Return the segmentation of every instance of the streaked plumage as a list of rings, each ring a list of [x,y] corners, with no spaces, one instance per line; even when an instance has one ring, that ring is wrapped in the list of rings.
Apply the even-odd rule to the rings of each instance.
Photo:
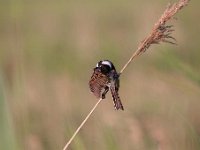
[[[94,71],[89,82],[89,86],[91,91],[97,98],[101,98],[104,99],[106,94],[109,90],[110,89],[112,96],[115,109],[119,109],[124,110],[123,106],[120,99],[118,92],[119,88],[119,76],[113,64],[113,63],[108,60],[102,60],[104,61],[99,61],[94,69]]]
[[[109,82],[109,80],[105,74],[104,76],[103,72],[102,74],[99,68],[94,69],[94,72],[92,76],[90,81],[89,82],[90,89],[93,94],[94,92],[94,95],[98,98],[104,98],[106,97],[102,97],[102,95],[105,90],[106,86]]]

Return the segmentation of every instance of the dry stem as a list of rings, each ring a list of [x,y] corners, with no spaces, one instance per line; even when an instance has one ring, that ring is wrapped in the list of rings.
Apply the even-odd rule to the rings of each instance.
[[[166,22],[172,18],[173,18],[175,14],[185,6],[188,4],[189,0],[181,0],[177,3],[175,3],[172,5],[169,4],[168,6],[160,18],[155,24],[153,28],[151,33],[140,43],[137,49],[133,54],[131,57],[121,70],[120,73],[120,75],[135,57],[140,55],[144,52],[153,44],[158,44],[162,42],[168,42],[166,43],[177,44],[174,42],[176,42],[175,38],[172,37],[171,34],[174,30],[175,29],[172,29],[173,26],[166,25]]]
[[[94,111],[98,105],[102,100],[103,99],[99,99],[98,101],[89,113],[80,125],[74,133],[68,142],[63,149],[64,150],[66,150],[74,138],[85,123]]]
[[[162,42],[168,42],[166,43],[176,44],[175,41],[176,41],[174,37],[171,36],[171,34],[174,30],[172,28],[173,26],[166,25],[166,22],[174,17],[175,14],[185,6],[188,4],[189,0],[180,0],[179,2],[175,3],[172,5],[168,5],[168,6],[157,22],[154,26],[151,33],[140,43],[137,49],[121,70],[120,73],[121,74],[127,67],[135,57],[140,55],[144,52],[153,44],[158,44]],[[98,101],[86,117],[74,133],[68,142],[63,149],[64,150],[66,150],[76,135],[88,119],[97,107],[102,100],[103,99],[99,99]]]

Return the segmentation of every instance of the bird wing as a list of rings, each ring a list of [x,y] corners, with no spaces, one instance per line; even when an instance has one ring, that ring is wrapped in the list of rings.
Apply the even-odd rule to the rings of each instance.
[[[105,88],[106,85],[108,84],[109,80],[107,76],[103,74],[102,74],[100,70],[95,68],[94,71],[93,75],[91,76],[91,80],[89,82],[90,91],[98,98],[102,98],[102,93]]]

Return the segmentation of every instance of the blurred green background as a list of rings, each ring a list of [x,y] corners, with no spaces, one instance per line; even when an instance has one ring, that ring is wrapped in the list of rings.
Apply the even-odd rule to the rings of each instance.
[[[168,3],[168,0],[103,0],[99,1],[95,0],[86,1],[76,0],[40,1],[22,0],[1,0],[0,5],[0,150],[57,150],[62,149],[73,133],[97,101],[95,97],[89,92],[88,83],[94,67],[99,60],[104,59],[112,60],[119,71],[135,50],[140,41],[148,34]],[[108,94],[107,99],[99,105],[95,112],[82,129],[70,146],[74,150],[88,150],[92,149],[99,150],[105,149],[110,150],[156,150],[200,150],[200,47],[199,43],[200,35],[200,14],[199,9],[200,1],[193,0],[175,17],[179,18],[169,23],[175,26],[174,36],[177,40],[178,46],[166,44],[154,45],[145,53],[134,61],[125,71],[121,77],[120,95],[125,108],[124,112],[114,110],[110,94]]]

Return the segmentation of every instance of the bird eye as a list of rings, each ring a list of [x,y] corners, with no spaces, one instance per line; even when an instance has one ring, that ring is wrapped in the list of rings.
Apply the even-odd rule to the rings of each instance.
[[[99,61],[96,65],[96,67],[101,67],[102,63],[102,61]]]

